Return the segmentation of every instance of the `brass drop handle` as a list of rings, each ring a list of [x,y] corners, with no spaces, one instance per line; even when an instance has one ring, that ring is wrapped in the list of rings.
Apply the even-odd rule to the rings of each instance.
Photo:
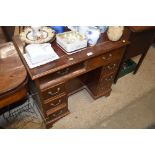
[[[111,77],[105,78],[106,81],[110,81],[113,80],[113,76],[109,76]]]
[[[110,52],[108,56],[103,56],[102,59],[104,60],[108,60],[112,58],[112,54]]]
[[[109,65],[106,67],[110,70],[115,68],[116,66],[116,64],[112,64],[114,65]]]
[[[49,105],[53,106],[56,106],[60,104],[61,103],[61,99],[59,99],[59,100],[56,104],[52,103]]]
[[[55,117],[61,114],[62,114],[63,110],[60,110],[60,112],[55,114],[54,112],[53,116]]]
[[[66,68],[66,69],[62,71],[58,71],[57,73],[61,75],[64,75],[68,73],[69,72],[69,68]]]
[[[58,94],[60,91],[60,87],[58,87],[56,92],[48,91],[48,95],[52,95],[51,96]]]

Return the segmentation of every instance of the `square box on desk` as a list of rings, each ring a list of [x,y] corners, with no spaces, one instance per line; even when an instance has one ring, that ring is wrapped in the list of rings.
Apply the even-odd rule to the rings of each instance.
[[[62,33],[56,35],[56,42],[69,54],[70,54],[77,50],[87,47],[87,39],[82,35],[78,32],[73,31],[70,31]]]

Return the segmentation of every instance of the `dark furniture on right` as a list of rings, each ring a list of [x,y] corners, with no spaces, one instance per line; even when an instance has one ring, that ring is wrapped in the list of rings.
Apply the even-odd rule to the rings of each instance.
[[[137,65],[133,73],[135,74],[138,70],[140,66],[143,61],[144,58],[147,53],[148,50],[150,46],[153,42],[155,34],[155,27],[153,26],[127,26],[126,28],[125,26],[124,34],[123,38],[129,41],[130,41],[130,43],[126,49],[122,60],[121,61],[120,66],[115,78],[114,82],[116,83],[118,79],[120,71],[121,71],[123,64],[125,61],[133,57],[137,56],[141,54],[141,56]]]

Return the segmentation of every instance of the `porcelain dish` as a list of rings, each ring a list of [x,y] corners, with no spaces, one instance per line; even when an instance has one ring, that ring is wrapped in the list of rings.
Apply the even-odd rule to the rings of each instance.
[[[53,41],[55,37],[55,33],[54,32],[51,28],[47,27],[42,27],[40,31],[40,35],[38,37],[34,37],[33,35],[33,31],[31,27],[27,27],[24,31],[20,33],[20,36],[21,40],[28,44],[37,44],[49,42]]]

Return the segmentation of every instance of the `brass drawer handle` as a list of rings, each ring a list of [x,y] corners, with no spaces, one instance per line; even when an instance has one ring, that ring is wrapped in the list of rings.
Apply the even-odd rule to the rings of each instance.
[[[57,73],[61,75],[64,75],[68,73],[69,72],[69,68],[66,68],[66,69],[62,71],[58,71]]]
[[[112,81],[113,80],[113,76],[111,76],[107,78],[104,79],[107,81]]]
[[[55,117],[63,113],[63,110],[60,110],[59,112],[55,114],[55,113],[51,116]]]
[[[52,103],[49,105],[53,106],[56,106],[60,104],[61,103],[61,99],[59,99],[59,100],[56,104]]]
[[[108,56],[102,56],[103,61],[104,60],[108,60],[112,58],[112,54],[110,52]]]
[[[112,64],[114,65],[109,65],[106,67],[110,70],[114,69],[116,66],[116,64]]]
[[[60,87],[58,87],[56,92],[47,91],[49,92],[47,94],[52,96],[58,94],[60,91]]]

